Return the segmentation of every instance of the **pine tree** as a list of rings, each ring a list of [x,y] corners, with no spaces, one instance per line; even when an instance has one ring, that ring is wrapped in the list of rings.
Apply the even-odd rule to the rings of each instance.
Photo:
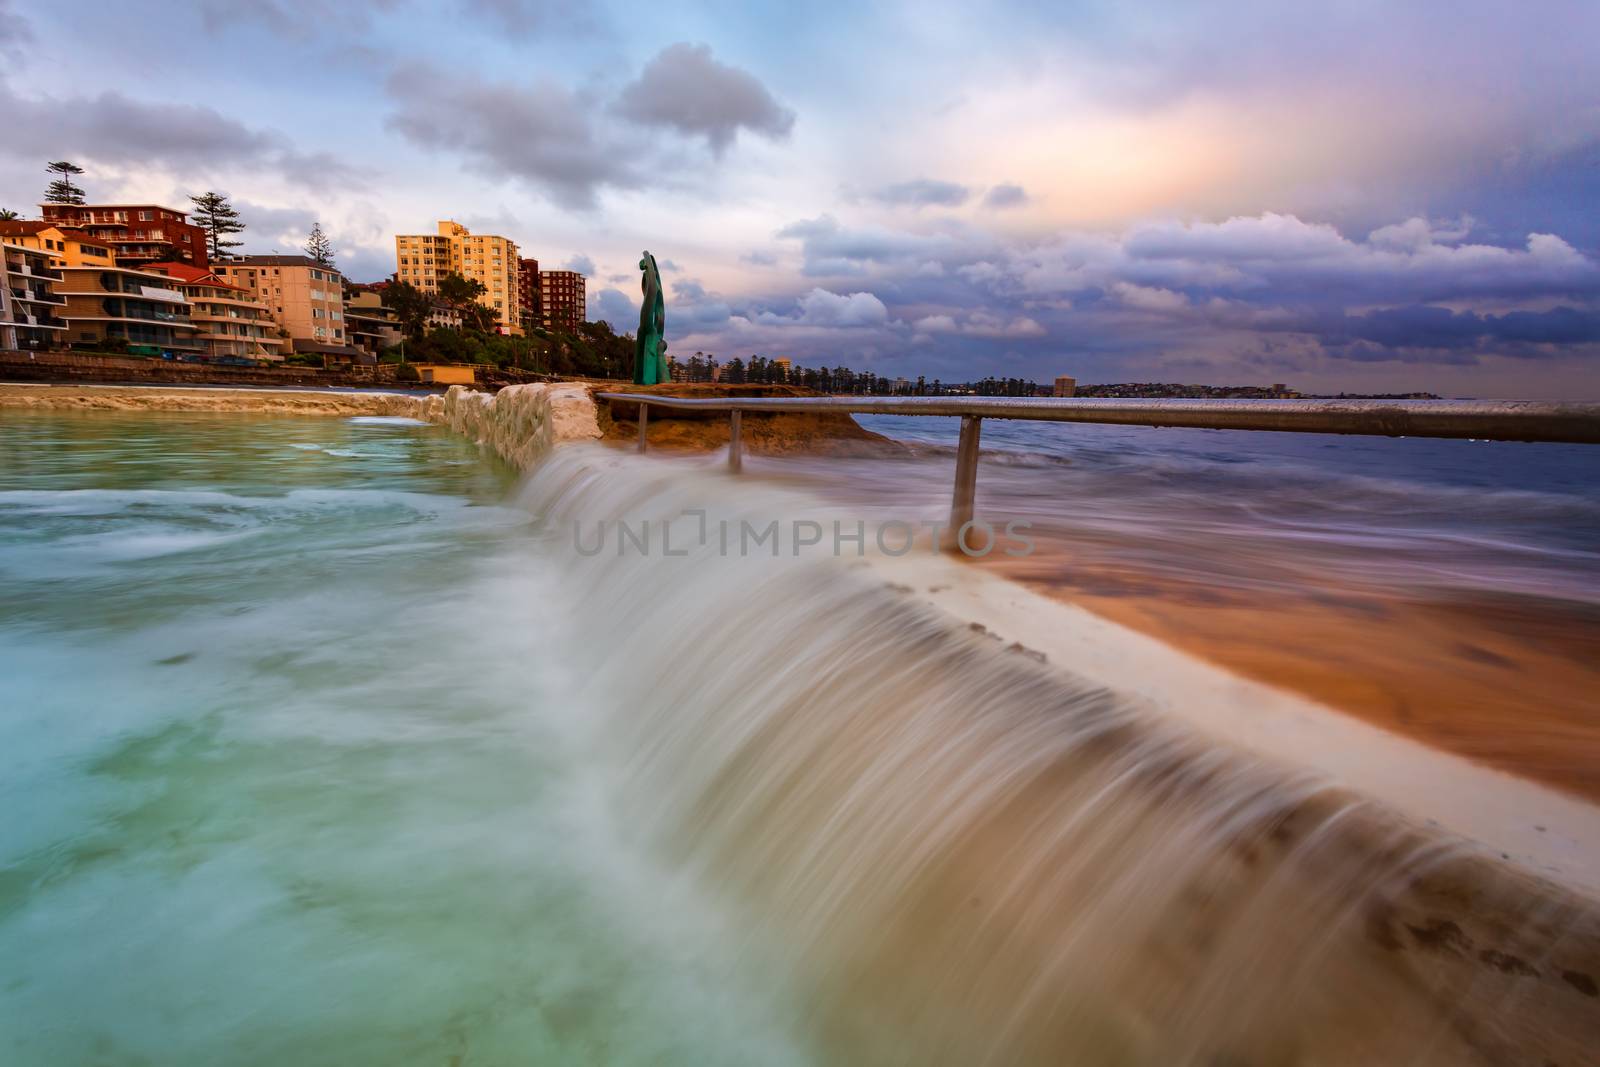
[[[230,235],[242,232],[245,228],[237,212],[230,204],[227,197],[214,191],[189,197],[195,206],[195,223],[207,231],[211,259],[222,260],[226,254],[226,250],[240,246],[242,242],[228,239]]]
[[[319,222],[315,222],[305,245],[305,253],[320,265],[332,267],[336,253],[332,245],[331,240],[322,229]]]
[[[57,176],[47,188],[44,199],[48,203],[71,205],[85,205],[85,190],[73,183],[72,177],[84,173],[82,168],[71,162],[65,160],[49,162],[46,167],[47,171]]]

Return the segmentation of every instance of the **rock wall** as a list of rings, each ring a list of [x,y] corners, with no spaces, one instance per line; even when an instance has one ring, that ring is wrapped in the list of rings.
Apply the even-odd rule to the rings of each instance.
[[[168,361],[160,359],[72,352],[28,352],[0,350],[0,380],[15,382],[188,385],[206,384],[243,386],[368,388],[400,384],[415,387],[416,383],[398,383],[395,363],[327,369],[305,366],[245,367]]]
[[[509,386],[492,395],[453,385],[447,393],[419,399],[420,416],[462,434],[521,470],[531,469],[556,443],[601,438],[596,406],[586,386],[571,383],[553,384],[541,383]]]

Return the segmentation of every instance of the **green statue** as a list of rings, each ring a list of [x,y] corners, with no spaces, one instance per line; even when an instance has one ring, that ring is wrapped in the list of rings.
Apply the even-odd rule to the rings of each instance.
[[[666,343],[664,339],[664,300],[659,273],[655,259],[648,251],[644,251],[638,267],[643,271],[642,284],[643,299],[635,345],[635,384],[650,385],[670,381],[670,372],[665,355]]]

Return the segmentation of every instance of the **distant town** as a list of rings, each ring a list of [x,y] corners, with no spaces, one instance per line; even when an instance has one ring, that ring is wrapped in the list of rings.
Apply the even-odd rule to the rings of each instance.
[[[44,168],[51,176],[36,220],[0,209],[0,370],[6,354],[73,353],[215,366],[330,370],[387,369],[372,381],[475,382],[480,367],[489,381],[553,375],[631,378],[633,337],[586,318],[586,277],[577,271],[544,269],[508,236],[474,232],[454,220],[439,220],[431,232],[395,235],[396,271],[385,280],[360,284],[345,277],[336,265],[337,250],[319,224],[313,224],[300,254],[237,254],[247,222],[220,192],[193,195],[188,210],[155,204],[91,203],[77,180],[85,171],[70,161],[52,161]],[[958,382],[877,375],[844,367],[802,368],[786,357],[719,358],[699,350],[690,356],[668,353],[674,380],[729,385],[792,385],[828,394],[860,395],[1295,398],[1305,395],[1286,386],[1217,386],[1164,383],[1080,384],[1065,374],[1046,384],[1013,377]],[[1431,393],[1410,393],[1386,398],[1433,398]]]

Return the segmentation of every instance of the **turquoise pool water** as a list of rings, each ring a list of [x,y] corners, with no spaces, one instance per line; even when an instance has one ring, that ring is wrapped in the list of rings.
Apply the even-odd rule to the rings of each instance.
[[[398,420],[3,414],[0,418],[0,1045],[4,1065],[790,1063],[810,1058],[791,1038],[782,995],[730,967],[719,926],[686,886],[652,866],[629,844],[599,775],[574,751],[557,638],[563,620],[540,599],[542,556],[532,516],[503,505],[513,476],[446,432]]]

